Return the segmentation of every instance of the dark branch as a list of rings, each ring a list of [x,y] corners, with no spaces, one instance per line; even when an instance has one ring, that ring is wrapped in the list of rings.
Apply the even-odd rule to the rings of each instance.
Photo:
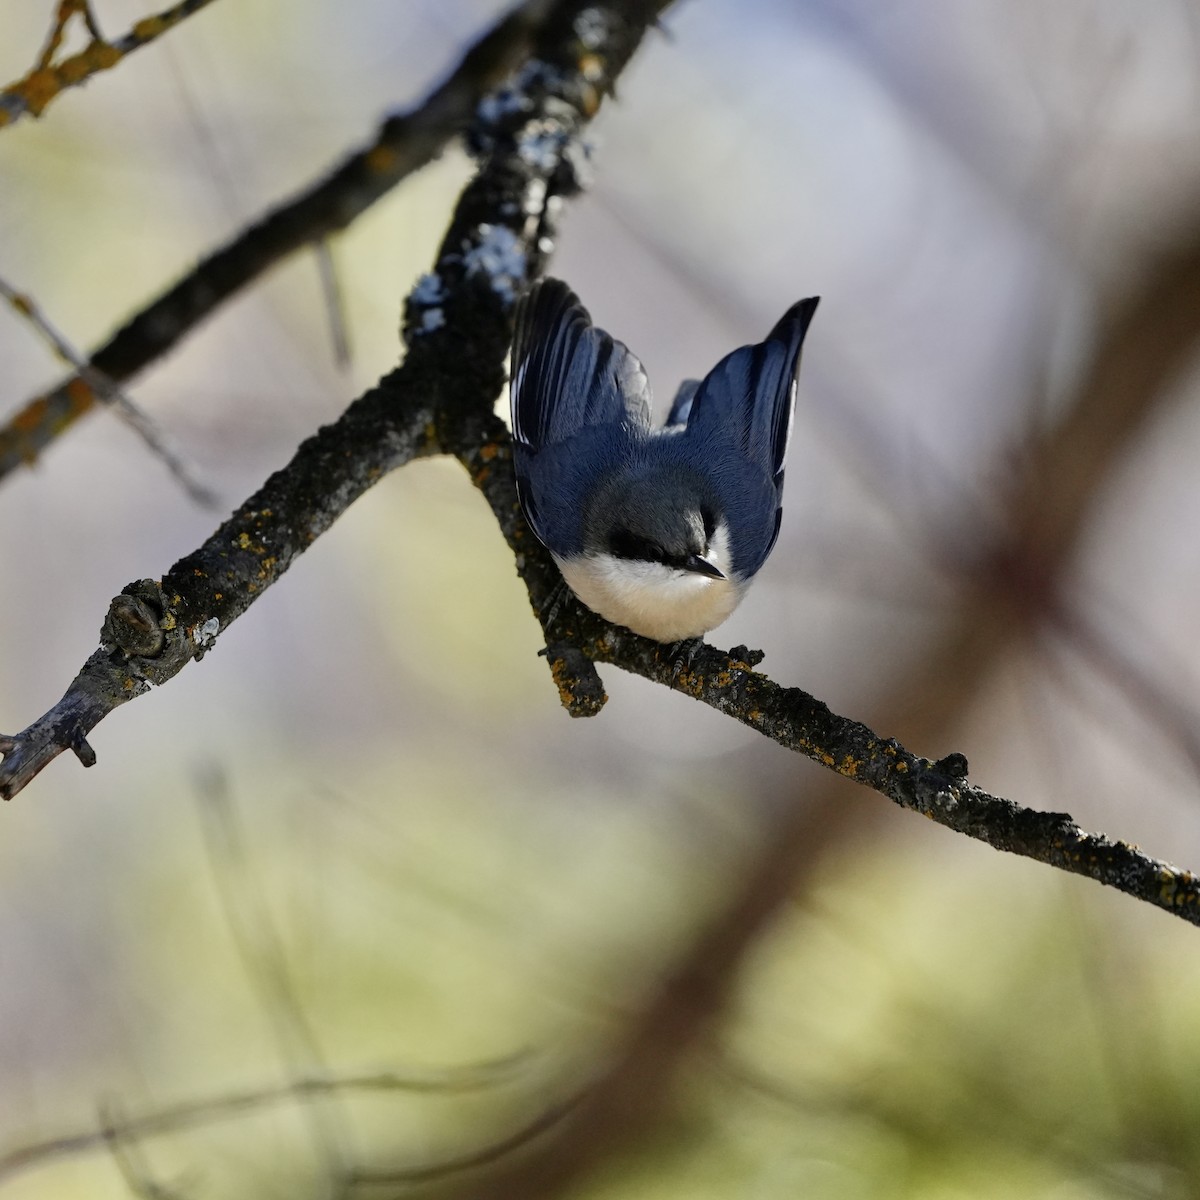
[[[0,129],[27,115],[40,116],[49,103],[65,90],[82,84],[95,74],[113,68],[129,54],[153,41],[208,4],[212,0],[180,0],[169,8],[137,22],[127,34],[108,42],[102,37],[86,2],[76,0],[76,3],[60,4],[54,27],[37,67],[22,79],[0,91]],[[78,10],[81,14],[93,39],[83,50],[55,64],[52,60],[62,41],[65,24]]]
[[[226,1121],[251,1112],[278,1106],[290,1101],[367,1093],[458,1094],[479,1091],[510,1084],[530,1068],[531,1054],[521,1053],[492,1061],[428,1072],[382,1071],[347,1075],[325,1074],[301,1075],[282,1083],[265,1085],[159,1108],[150,1113],[106,1122],[99,1128],[89,1128],[27,1144],[0,1155],[0,1182],[53,1160],[96,1150],[114,1135],[123,1139],[143,1139]]]
[[[192,271],[145,307],[90,356],[89,365],[112,383],[122,384],[165,353],[243,287],[294,252],[344,228],[403,179],[436,158],[448,142],[466,129],[482,97],[529,56],[537,39],[564,11],[579,5],[525,0],[470,49],[450,76],[411,111],[387,118],[373,140],[320,180],[269,213],[199,263]],[[77,373],[31,400],[0,429],[0,480],[20,466],[34,461],[50,442],[105,399]]]
[[[587,152],[579,136],[662,5],[632,0],[599,11],[582,0],[557,3],[520,74],[489,97],[472,127],[473,143],[483,165],[460,199],[433,273],[420,284],[407,304],[405,333],[410,347],[403,364],[350,406],[338,421],[321,429],[196,551],[177,562],[160,581],[140,580],[123,589],[104,621],[100,644],[57,706],[19,735],[1,741],[0,797],[11,798],[64,749],[75,749],[88,766],[86,735],[109,711],[171,678],[212,644],[358,496],[396,466],[439,450],[457,451],[482,484],[493,460],[509,461],[506,429],[491,413],[503,381],[512,303],[553,244],[553,216],[562,197],[579,190],[578,172]],[[510,473],[504,505],[516,516]],[[606,14],[602,23],[580,17],[586,12]]]
[[[993,845],[1099,881],[1200,924],[1200,889],[1194,876],[1102,836],[1085,834],[1068,816],[1027,810],[969,785],[961,756],[931,762],[833,712],[800,689],[782,687],[752,669],[758,660],[742,647],[729,654],[702,646],[683,668],[669,649],[600,620],[571,599],[560,603],[561,578],[517,512],[508,432],[490,408],[502,382],[512,300],[552,244],[555,201],[577,189],[577,167],[584,153],[578,134],[636,47],[659,5],[630,3],[611,8],[601,34],[589,23],[586,45],[573,22],[584,5],[562,4],[517,79],[488,99],[473,130],[482,169],[462,196],[433,274],[410,296],[405,321],[410,350],[403,364],[314,437],[207,541],[160,580],[130,585],[109,611],[101,645],[56,707],[18,736],[1,740],[0,794],[9,799],[58,753],[70,747],[87,763],[87,732],[115,706],[170,678],[207,648],[357,496],[395,466],[438,450],[458,456],[493,509],[546,634],[550,667],[567,707],[575,716],[595,713],[605,700],[593,662],[606,662],[688,694],[794,750],[950,828]]]

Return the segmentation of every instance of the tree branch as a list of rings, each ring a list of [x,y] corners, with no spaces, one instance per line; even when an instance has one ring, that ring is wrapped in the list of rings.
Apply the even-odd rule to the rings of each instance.
[[[270,212],[207,257],[178,282],[149,303],[91,355],[89,365],[114,384],[122,384],[173,347],[197,325],[245,286],[295,251],[343,229],[404,178],[434,160],[450,140],[465,130],[482,97],[531,54],[535,41],[565,9],[579,8],[558,0],[525,0],[472,46],[449,77],[412,110],[386,118],[373,140],[322,178]],[[33,463],[45,447],[106,398],[78,372],[30,400],[0,428],[0,480],[24,464]]]
[[[423,279],[406,306],[405,335],[410,347],[402,365],[348,407],[342,417],[305,441],[287,466],[274,474],[196,551],[177,562],[161,580],[136,580],[111,602],[99,645],[57,705],[17,736],[0,738],[0,797],[11,798],[59,753],[71,748],[86,766],[96,761],[86,736],[110,711],[174,677],[188,663],[203,656],[215,641],[357,497],[389,471],[417,457],[462,447],[478,481],[486,478],[492,458],[509,459],[506,428],[491,413],[503,382],[512,304],[553,243],[553,221],[562,197],[576,193],[587,152],[580,133],[664,4],[662,0],[622,0],[601,11],[584,0],[563,0],[547,19],[523,69],[481,104],[471,134],[483,165],[460,199],[433,274]],[[505,505],[511,528],[516,509],[510,470]]]
[[[67,89],[81,84],[97,73],[113,68],[129,54],[151,42],[209,4],[212,0],[183,0],[157,14],[137,22],[128,33],[110,42],[101,37],[86,0],[62,0],[54,27],[38,65],[22,79],[0,91],[0,128],[13,124],[23,116],[40,116],[50,102]],[[83,50],[64,59],[56,65],[51,62],[61,42],[65,24],[77,11],[82,15],[93,38]]]
[[[530,1053],[520,1053],[492,1061],[433,1071],[384,1070],[354,1074],[302,1074],[282,1082],[261,1085],[206,1098],[181,1102],[141,1115],[105,1121],[97,1128],[91,1127],[29,1143],[0,1154],[0,1185],[14,1176],[57,1159],[93,1151],[115,1136],[125,1139],[144,1139],[225,1121],[263,1109],[269,1109],[291,1101],[303,1101],[328,1096],[391,1092],[413,1094],[448,1095],[481,1091],[510,1083],[529,1067]]]
[[[705,645],[684,665],[670,649],[604,622],[572,599],[558,604],[561,581],[554,564],[518,515],[508,432],[490,408],[501,385],[512,299],[552,244],[556,201],[578,187],[577,171],[586,151],[578,136],[661,5],[631,2],[605,10],[563,3],[524,70],[483,105],[473,133],[484,164],[461,198],[435,268],[410,296],[405,314],[409,351],[403,364],[312,438],[198,550],[178,562],[162,580],[133,583],[111,604],[98,649],[57,705],[20,735],[0,739],[0,795],[10,798],[63,749],[72,749],[88,766],[94,758],[85,736],[110,710],[172,677],[213,642],[357,496],[397,465],[439,451],[456,454],[493,509],[546,633],[548,662],[565,705],[575,716],[595,713],[605,700],[593,662],[606,662],[683,692],[838,773],[885,794],[894,802],[995,847],[1091,878],[1200,924],[1200,888],[1195,877],[1123,843],[1083,832],[1068,816],[1026,809],[967,784],[965,759],[955,754],[933,763],[843,717],[800,689],[782,687],[752,669],[762,657],[739,647],[728,655]],[[609,18],[600,28],[588,19],[599,11]]]

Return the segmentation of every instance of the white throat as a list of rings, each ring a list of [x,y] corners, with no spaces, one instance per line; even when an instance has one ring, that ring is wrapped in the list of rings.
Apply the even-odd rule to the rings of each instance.
[[[621,624],[646,637],[667,643],[701,636],[725,621],[738,605],[747,585],[732,574],[727,527],[721,522],[715,531],[706,558],[727,577],[716,578],[651,562],[618,557],[605,553],[555,559],[569,587],[586,606],[613,623]]]

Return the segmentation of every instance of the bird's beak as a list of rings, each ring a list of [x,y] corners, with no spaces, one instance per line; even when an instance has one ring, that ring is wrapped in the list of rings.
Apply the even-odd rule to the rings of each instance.
[[[724,579],[725,575],[720,569],[704,558],[698,555],[693,554],[688,556],[684,565],[687,571],[718,579]]]

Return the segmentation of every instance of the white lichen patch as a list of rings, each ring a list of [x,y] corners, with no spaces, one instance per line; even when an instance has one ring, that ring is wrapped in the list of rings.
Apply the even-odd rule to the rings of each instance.
[[[193,631],[193,639],[198,647],[204,648],[209,646],[215,639],[220,629],[219,618],[211,617]]]
[[[588,50],[595,50],[607,40],[610,30],[609,18],[605,11],[597,7],[590,7],[579,13],[573,24],[574,31],[581,44]]]
[[[507,115],[528,110],[533,105],[530,99],[513,81],[504,84],[483,98],[478,104],[477,115],[480,120],[489,124],[495,124]]]
[[[548,173],[554,170],[564,152],[569,135],[557,121],[549,120],[530,121],[517,138],[517,149],[519,157],[535,170]]]
[[[423,312],[419,327],[419,331],[423,333],[430,333],[443,327],[446,323],[444,311],[441,307],[432,307]]]
[[[530,180],[525,189],[523,200],[523,210],[526,215],[540,216],[546,207],[547,185],[545,180],[539,177],[535,177]]]
[[[419,278],[411,294],[411,301],[419,306],[440,304],[445,298],[445,289],[442,279],[435,273],[424,273]]]
[[[478,239],[475,244],[465,243],[463,261],[469,275],[483,274],[489,277],[492,290],[508,302],[514,300],[524,278],[526,267],[526,252],[518,236],[509,228],[484,223],[478,227]]]

